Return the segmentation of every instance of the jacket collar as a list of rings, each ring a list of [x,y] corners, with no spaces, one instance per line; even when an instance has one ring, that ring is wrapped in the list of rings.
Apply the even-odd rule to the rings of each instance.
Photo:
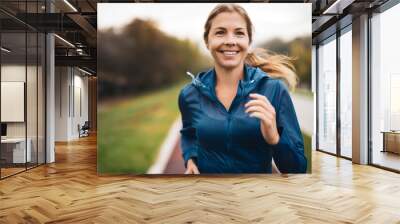
[[[253,67],[249,65],[245,64],[243,70],[244,68],[244,78],[239,81],[239,87],[238,92],[241,96],[245,96],[249,94],[259,83],[263,79],[268,79],[271,77],[259,68],[257,67]],[[216,76],[215,67],[207,71],[198,73],[196,77],[192,76],[192,82],[191,84],[195,86],[202,94],[215,101],[217,98],[215,92],[215,88]]]

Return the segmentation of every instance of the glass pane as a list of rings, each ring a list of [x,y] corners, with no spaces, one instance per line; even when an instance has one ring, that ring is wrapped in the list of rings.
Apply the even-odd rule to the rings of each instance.
[[[25,170],[26,161],[30,158],[30,151],[26,149],[25,95],[26,87],[26,34],[21,32],[22,33],[2,33],[1,36],[1,94],[1,120],[4,131],[2,132],[1,149],[1,162],[2,168],[1,172],[3,177]]]
[[[72,104],[73,109],[72,132],[72,136],[74,136],[74,138],[78,138],[79,134],[79,130],[78,127],[81,128],[88,119],[87,114],[88,116],[87,110],[88,106],[87,99],[87,83],[88,78],[81,71],[76,68],[73,68],[74,79],[73,82],[74,87],[73,90],[73,106]]]
[[[45,49],[45,35],[39,32],[38,39],[39,37],[38,44],[39,42],[38,49],[38,163],[41,164],[45,163],[45,56],[46,58]]]
[[[336,153],[336,42],[334,38],[333,40],[325,44],[321,45],[318,49],[318,62],[319,66],[318,71],[318,88],[319,94],[318,98],[319,102],[319,112],[318,135],[319,149],[332,153]]]
[[[341,155],[351,158],[352,156],[352,32],[350,31],[340,36],[340,59],[341,67],[340,88],[340,108],[341,130]]]
[[[27,100],[27,141],[29,145],[31,153],[27,164],[28,168],[33,167],[37,165],[37,134],[38,130],[37,121],[37,74],[38,52],[37,48],[38,42],[37,34],[35,30],[29,29],[27,35],[27,97],[26,102]],[[38,6],[37,1],[28,1],[26,9],[27,15],[27,19],[33,24],[37,23],[37,17],[32,17],[32,15],[38,11]]]
[[[400,113],[399,109],[400,81],[400,64],[398,61],[398,52],[400,52],[400,45],[397,43],[400,38],[400,33],[393,27],[397,27],[400,20],[400,4],[399,4],[382,13],[375,15],[371,18],[372,32],[372,78],[371,82],[372,88],[371,112],[372,118],[372,163],[398,170],[400,170]]]
[[[28,158],[28,168],[32,167],[37,165],[37,156],[38,158],[37,149],[37,131],[38,133],[37,117],[38,113],[37,109],[37,89],[37,72],[38,74],[37,66],[38,60],[37,53],[38,55],[37,49],[38,41],[36,32],[27,33],[27,49],[28,47],[27,56],[27,93],[26,97],[27,105],[27,135],[28,149],[30,148],[31,153],[29,154],[30,158]]]

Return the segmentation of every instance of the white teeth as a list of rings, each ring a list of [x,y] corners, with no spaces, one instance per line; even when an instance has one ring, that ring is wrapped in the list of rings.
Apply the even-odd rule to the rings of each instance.
[[[235,51],[224,51],[222,52],[226,55],[235,55],[238,53]]]

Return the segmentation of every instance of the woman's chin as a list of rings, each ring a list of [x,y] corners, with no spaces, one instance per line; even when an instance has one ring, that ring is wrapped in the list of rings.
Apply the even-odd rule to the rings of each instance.
[[[223,63],[219,63],[219,66],[224,69],[229,70],[231,70],[241,65],[240,64],[239,62],[221,62]]]

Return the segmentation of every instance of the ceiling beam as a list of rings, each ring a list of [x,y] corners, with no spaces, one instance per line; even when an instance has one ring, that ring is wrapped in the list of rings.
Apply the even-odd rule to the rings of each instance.
[[[342,14],[344,10],[345,9],[355,1],[356,0],[336,0],[326,8],[323,12],[323,14]]]
[[[88,22],[86,18],[85,18],[81,15],[78,13],[72,13],[66,15],[79,26],[92,38],[96,39],[97,37],[97,32],[96,28],[95,28]]]
[[[96,71],[97,63],[97,59],[89,56],[55,56],[55,65],[58,66],[81,66],[90,68],[91,70]]]

